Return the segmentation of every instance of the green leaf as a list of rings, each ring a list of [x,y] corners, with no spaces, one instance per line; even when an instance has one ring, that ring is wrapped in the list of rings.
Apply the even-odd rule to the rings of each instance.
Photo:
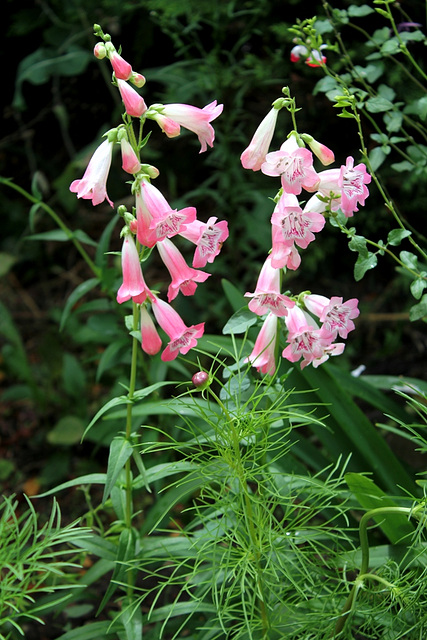
[[[427,317],[427,294],[425,294],[419,303],[411,307],[409,315],[411,321],[415,321],[423,319]]]
[[[90,623],[68,632],[67,632],[59,637],[58,640],[98,640],[101,638],[117,638],[117,632],[112,625],[110,620]]]
[[[410,252],[405,251],[401,251],[399,255],[400,258],[404,265],[411,269],[415,269],[414,270],[418,269],[418,259],[416,255]]]
[[[71,415],[62,418],[57,422],[53,429],[48,432],[47,439],[50,444],[67,446],[77,444],[79,443],[84,431],[84,424],[81,418]]]
[[[101,268],[103,268],[106,262],[106,256],[108,249],[112,233],[120,217],[117,213],[105,227],[98,242],[97,247],[95,258],[95,264]]]
[[[222,279],[221,283],[226,297],[230,305],[235,312],[239,310],[243,306],[246,304],[246,300],[241,291],[226,279]]]
[[[223,334],[227,334],[244,333],[247,329],[255,324],[258,320],[258,316],[246,308],[244,308],[233,314],[233,315],[228,321],[225,325],[222,331]]]
[[[95,415],[92,419],[89,424],[86,428],[82,437],[82,441],[88,432],[101,416],[112,408],[119,405],[124,404],[128,404],[129,402],[127,396],[119,396],[112,399],[105,404]]]
[[[349,488],[353,493],[361,506],[368,511],[374,509],[381,507],[398,507],[399,505],[390,498],[370,479],[359,473],[346,473],[345,480]],[[405,514],[395,513],[381,514],[377,516],[373,516],[373,520],[377,523],[392,545],[397,544],[405,538],[407,542],[415,532],[414,527]]]
[[[94,484],[105,484],[106,478],[106,473],[93,473],[76,478],[61,484],[41,494],[34,496],[36,498],[40,498],[52,495],[59,491],[81,485]]]
[[[355,235],[350,239],[349,244],[349,249],[353,251],[358,252],[361,256],[365,257],[368,255],[368,251],[366,247],[366,240],[363,236]]]
[[[372,170],[375,171],[381,166],[386,158],[386,154],[382,147],[374,147],[369,153],[369,159]],[[390,147],[387,148],[390,149]]]
[[[61,317],[60,324],[60,331],[62,331],[74,305],[89,291],[99,284],[99,278],[91,278],[77,286],[68,298],[63,310]]]
[[[421,120],[427,120],[427,96],[424,96],[407,105],[404,109],[404,113],[406,113],[418,115]]]
[[[368,252],[367,257],[362,257],[360,254],[355,264],[354,271],[354,277],[356,281],[361,280],[367,271],[373,268],[377,265],[377,257],[373,252]]]
[[[133,530],[125,529],[120,534],[114,570],[109,585],[100,604],[96,615],[98,616],[112,596],[118,587],[118,583],[126,581],[126,573],[129,568],[125,565],[135,559],[135,536]]]
[[[110,447],[107,470],[107,474],[102,501],[103,505],[108,498],[110,493],[116,482],[118,477],[126,462],[133,453],[133,448],[130,442],[123,436],[117,436],[112,441]]]
[[[411,292],[415,299],[419,300],[421,297],[423,292],[427,285],[426,277],[427,275],[426,273],[422,273],[423,277],[420,277],[416,279],[410,284],[410,288]]]
[[[376,13],[374,9],[368,5],[364,4],[359,6],[355,5],[350,5],[347,10],[348,11],[348,15],[352,17],[363,17],[372,13]]]
[[[371,113],[378,113],[388,111],[393,109],[393,103],[387,99],[380,96],[376,96],[378,97],[373,97],[368,99],[365,104],[366,109]]]
[[[393,246],[398,246],[404,238],[409,237],[411,234],[412,236],[411,231],[404,229],[393,229],[388,233],[387,240],[387,244],[389,244]]]
[[[403,114],[399,111],[393,111],[392,113],[388,112],[384,114],[383,119],[386,126],[387,131],[391,133],[400,131],[402,127],[403,118]]]

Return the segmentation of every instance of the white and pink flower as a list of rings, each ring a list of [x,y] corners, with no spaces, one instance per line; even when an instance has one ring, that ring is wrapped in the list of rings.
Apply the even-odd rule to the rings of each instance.
[[[141,168],[140,162],[136,154],[131,145],[125,137],[120,140],[122,160],[122,169],[128,173],[135,174],[139,172]]]
[[[222,103],[218,105],[216,100],[201,109],[187,104],[170,104],[162,106],[162,115],[196,134],[201,144],[201,148],[200,153],[207,150],[207,144],[212,148],[215,136],[215,132],[210,122],[218,117],[222,113],[223,107]]]
[[[295,304],[289,297],[280,293],[280,270],[273,267],[271,263],[270,255],[265,261],[259,275],[256,287],[254,293],[246,292],[244,297],[250,297],[251,299],[248,305],[249,309],[254,313],[261,316],[270,312],[279,317],[283,317],[287,315],[288,309],[293,307]]]
[[[159,253],[165,265],[168,270],[172,280],[168,288],[168,301],[170,302],[177,296],[180,291],[186,296],[194,295],[198,283],[204,282],[211,274],[189,267],[179,249],[175,246],[171,240],[166,238],[156,244]]]
[[[158,353],[162,345],[162,341],[158,333],[153,321],[146,308],[143,304],[140,309],[141,344],[143,351],[149,355],[154,355]]]
[[[278,317],[273,313],[269,313],[266,317],[257,338],[253,349],[251,353],[244,361],[249,362],[259,371],[264,374],[273,375],[276,369],[276,353],[275,349],[277,336],[277,329]]]
[[[223,242],[227,239],[229,234],[227,221],[223,221],[217,222],[217,217],[210,217],[206,223],[197,220],[185,225],[185,229],[182,227],[179,234],[196,245],[192,265],[195,268],[205,267],[207,262],[212,263],[221,250]]]
[[[350,331],[354,330],[355,326],[352,320],[359,316],[358,301],[355,297],[344,302],[342,297],[334,296],[330,299],[324,296],[316,294],[308,294],[304,296],[304,304],[309,311],[318,317],[323,327],[335,337],[339,334],[341,338],[346,339]]]
[[[121,256],[123,280],[123,282],[118,291],[117,296],[117,302],[121,304],[131,298],[136,302],[140,303],[144,302],[147,296],[151,299],[153,295],[147,286],[143,277],[139,255],[135,243],[131,234],[127,233],[124,238]]]
[[[262,165],[265,161],[274,132],[277,120],[279,110],[273,107],[265,117],[257,128],[249,145],[241,155],[240,159],[243,167],[255,171],[260,170]]]
[[[140,94],[124,80],[120,79],[117,79],[117,82],[121,97],[124,104],[125,108],[127,114],[136,117],[140,117],[147,111],[147,107],[144,100]]]
[[[287,193],[283,193],[276,205],[276,206],[271,218],[271,222],[273,226],[279,228],[283,237],[285,243],[290,245],[294,243],[301,248],[305,249],[315,238],[314,233],[322,230],[325,224],[325,220],[324,216],[317,212],[315,209],[321,201],[317,197],[311,198],[303,210],[299,205],[298,200],[295,195]]]
[[[167,303],[156,297],[155,297],[152,304],[153,312],[157,321],[160,326],[170,338],[168,345],[161,355],[162,361],[170,361],[176,358],[179,353],[186,355],[189,350],[197,345],[197,340],[203,335],[204,329],[204,322],[193,326],[187,327],[178,313]]]
[[[82,178],[72,182],[69,188],[71,192],[76,193],[78,198],[88,199],[92,200],[93,205],[99,204],[106,199],[112,207],[113,203],[108,196],[106,188],[106,183],[111,165],[113,142],[105,140],[96,150],[92,157]]]
[[[331,208],[334,212],[340,208],[346,217],[352,217],[354,212],[358,211],[358,204],[363,206],[367,197],[370,195],[366,185],[371,182],[371,176],[367,171],[364,162],[354,166],[354,160],[350,155],[346,160],[346,164],[341,166],[340,169],[331,169],[323,171],[319,173],[319,182],[315,187],[318,192],[327,197],[332,196]]]
[[[319,182],[319,177],[313,167],[313,157],[311,151],[303,147],[300,147],[295,136],[291,134],[289,138],[282,144],[279,151],[271,152],[266,155],[265,161],[261,166],[261,170],[265,175],[272,176],[280,176],[283,190],[287,193],[297,195],[301,193],[302,189],[313,190],[313,187]]]

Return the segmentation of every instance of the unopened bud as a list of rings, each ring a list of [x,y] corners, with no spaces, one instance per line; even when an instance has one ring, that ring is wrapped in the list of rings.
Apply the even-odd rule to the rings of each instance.
[[[152,179],[154,179],[158,177],[160,173],[160,172],[155,166],[148,164],[142,164],[141,167],[141,172],[145,173],[147,175]]]
[[[143,87],[145,85],[146,81],[145,77],[141,74],[139,73],[133,72],[130,78],[129,79],[132,84],[139,88]]]
[[[106,57],[106,49],[104,43],[100,43],[95,44],[94,50],[94,54],[96,58],[101,60],[102,59]]]
[[[195,387],[202,391],[208,387],[210,383],[210,378],[208,373],[204,371],[200,371],[193,375],[192,380],[193,383]]]

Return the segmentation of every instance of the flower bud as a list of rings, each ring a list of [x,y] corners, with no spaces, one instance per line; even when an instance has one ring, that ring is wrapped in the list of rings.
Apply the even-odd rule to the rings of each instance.
[[[146,81],[145,77],[141,74],[136,72],[132,72],[132,74],[130,78],[129,79],[132,84],[139,88],[143,87],[145,85]]]
[[[95,45],[94,50],[94,54],[96,58],[101,60],[102,59],[106,57],[106,49],[104,43],[100,42]]]
[[[200,371],[193,375],[192,380],[193,383],[195,387],[202,391],[207,388],[210,384],[210,378],[208,373],[204,371]]]

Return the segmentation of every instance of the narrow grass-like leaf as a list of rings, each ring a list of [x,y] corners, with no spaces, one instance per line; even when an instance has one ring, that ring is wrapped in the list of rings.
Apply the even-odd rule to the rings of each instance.
[[[120,473],[129,457],[132,456],[133,448],[130,442],[123,436],[117,436],[112,440],[110,447],[107,470],[107,474],[102,501],[102,505],[107,500],[113,488]]]
[[[109,585],[99,606],[97,613],[97,616],[101,612],[116,590],[119,582],[124,582],[126,575],[127,568],[126,564],[134,559],[135,555],[135,538],[133,532],[128,529],[124,529],[120,534],[114,570]]]
[[[70,295],[67,300],[64,307],[61,317],[60,324],[60,331],[62,331],[74,305],[89,291],[99,284],[99,278],[91,278],[78,285]]]
[[[105,484],[106,478],[106,473],[94,473],[92,474],[84,475],[61,484],[41,494],[37,494],[34,498],[40,498],[55,494],[56,492],[76,486],[82,485],[93,484]]]

